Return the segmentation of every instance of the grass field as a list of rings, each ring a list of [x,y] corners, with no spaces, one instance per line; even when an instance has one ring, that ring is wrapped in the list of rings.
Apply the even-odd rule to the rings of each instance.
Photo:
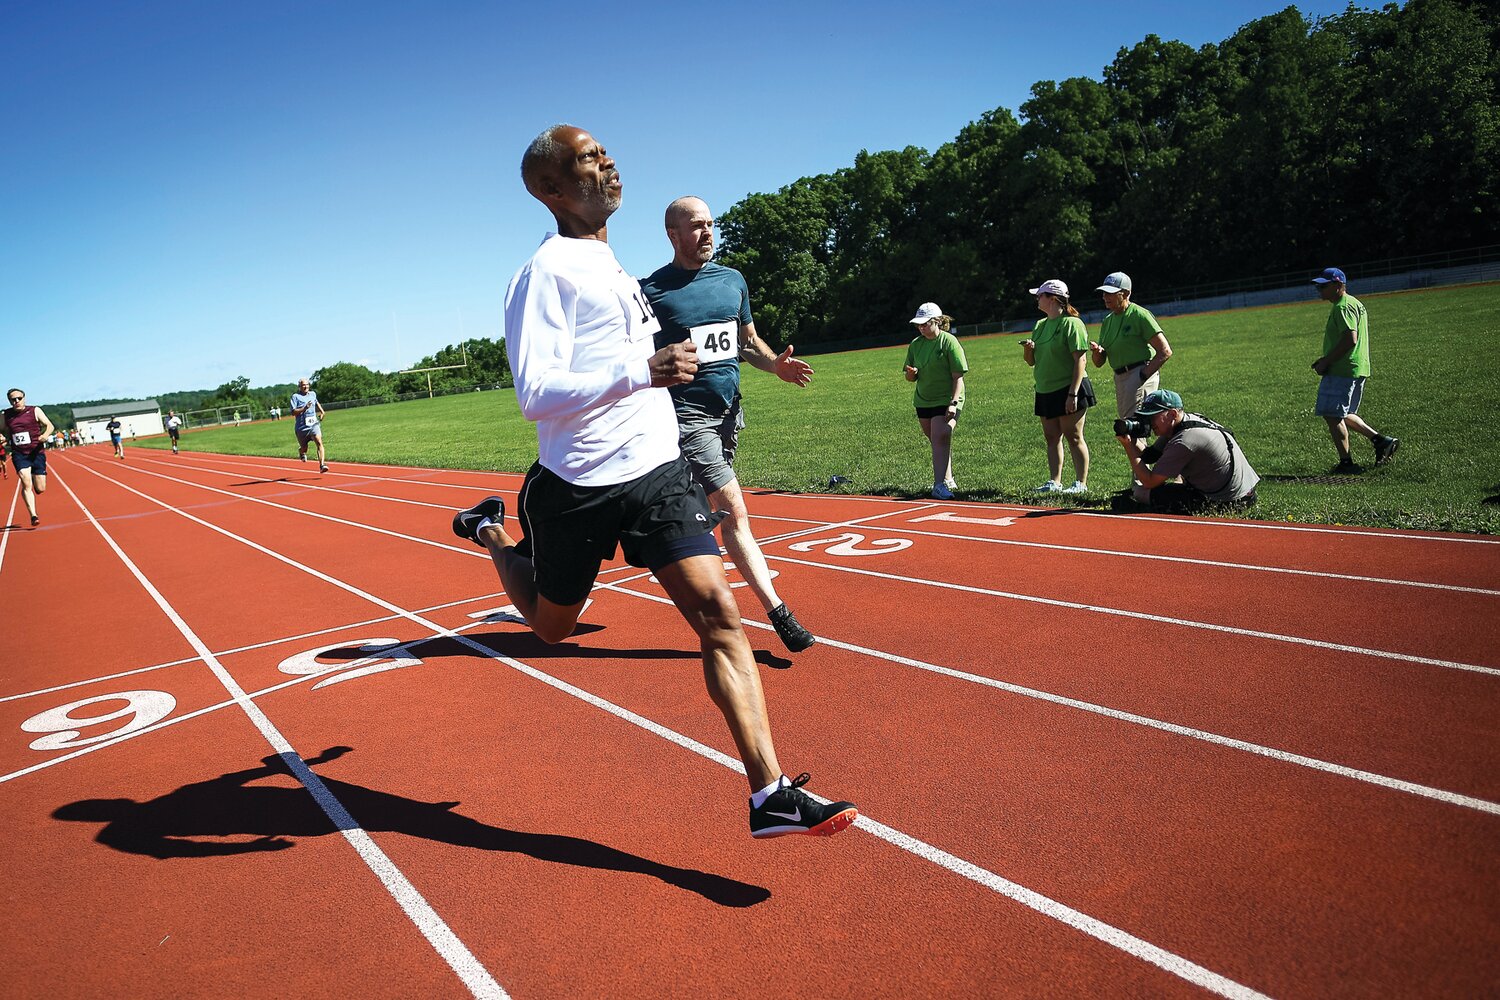
[[[1368,442],[1355,435],[1354,456],[1369,467],[1362,476],[1321,483],[1336,459],[1324,422],[1312,414],[1317,378],[1311,370],[1329,307],[1308,291],[1308,303],[1166,319],[1162,322],[1175,354],[1162,373],[1162,386],[1182,393],[1186,406],[1232,428],[1262,480],[1252,516],[1268,519],[1500,533],[1500,403],[1488,365],[1500,346],[1500,284],[1368,296],[1373,372],[1360,413],[1374,426],[1403,440],[1394,462],[1375,469]],[[746,366],[743,381],[747,421],[736,466],[744,486],[800,491],[924,496],[930,487],[930,456],[911,407],[911,388],[900,375],[905,346],[812,357],[814,383],[800,390]],[[324,425],[330,460],[522,471],[536,458],[535,432],[521,417],[510,391],[491,391],[332,412]],[[954,466],[961,499],[1039,502],[1027,492],[1047,476],[1039,421],[1031,413],[1033,389],[1015,334],[963,341],[970,365],[966,410],[955,437]],[[1089,496],[1045,498],[1046,505],[1107,506],[1109,494],[1128,485],[1128,468],[1109,428],[1114,416],[1111,373],[1089,367],[1101,403],[1087,418],[1086,435],[1093,457]],[[292,423],[285,421],[185,433],[182,446],[190,450],[259,455],[295,454]],[[165,448],[162,437],[135,443]],[[831,490],[835,474],[850,481]]]

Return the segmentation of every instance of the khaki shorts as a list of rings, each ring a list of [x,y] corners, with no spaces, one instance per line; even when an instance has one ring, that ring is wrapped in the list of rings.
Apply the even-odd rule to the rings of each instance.
[[[1149,379],[1141,379],[1148,366],[1143,365],[1114,376],[1117,410],[1117,416],[1122,419],[1133,415],[1146,395],[1157,390],[1160,384],[1159,373],[1153,373]]]

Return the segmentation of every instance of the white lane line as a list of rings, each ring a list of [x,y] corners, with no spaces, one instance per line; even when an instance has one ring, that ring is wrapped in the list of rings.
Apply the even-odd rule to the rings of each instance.
[[[1149,942],[912,837],[871,820],[861,827],[898,847],[951,872],[974,881],[1018,903],[1203,988],[1223,996],[1246,1000],[1264,997],[1260,993]],[[277,560],[418,623],[437,634],[450,637],[483,655],[741,775],[745,772],[741,763],[717,750],[578,687],[492,649],[456,631],[445,628],[344,581],[331,576],[123,484],[116,484],[147,500]],[[113,481],[99,472],[92,473],[100,478]]]
[[[1048,606],[1078,610],[1194,629],[1204,630],[1397,661],[1415,663],[1500,677],[1500,668],[1320,640],[1180,618],[980,587],[832,564],[767,553],[767,561],[777,561],[904,583],[912,583],[939,589],[953,590]]]
[[[1102,716],[1114,720],[1133,724],[1382,787],[1500,816],[1500,803],[1326,761],[1242,740],[999,680],[819,635],[818,642],[825,645],[1017,695]],[[630,581],[601,584],[598,588],[670,606],[670,598],[628,589],[623,585]],[[775,631],[771,625],[746,619],[743,624],[767,631]]]
[[[1461,544],[1500,545],[1500,539],[1454,534],[1417,534],[1394,529],[1353,529],[1266,522],[1217,521],[1187,516],[1177,517],[1143,514],[1130,514],[1122,515],[1084,509],[1077,509],[1069,512],[1088,516],[1159,522],[1179,526],[1192,526],[1340,535],[1352,535],[1367,539],[1394,539],[1423,542],[1445,542]]]
[[[104,682],[181,665],[200,662],[198,657],[194,656],[105,675],[100,675],[61,685],[0,697],[0,703],[24,699]],[[227,649],[215,651],[215,655],[221,657],[353,629],[363,628],[395,619],[399,615],[386,615],[362,621],[344,624]],[[427,613],[472,602],[493,600],[504,595],[504,590],[491,594],[454,601],[419,609],[419,613]]]
[[[503,477],[510,479],[523,479],[525,474],[493,471],[449,469],[438,467],[393,466],[376,463],[331,463],[332,469],[324,475],[367,479],[373,481],[385,481],[443,488],[463,489],[471,491],[492,488],[489,483],[459,484],[420,480],[401,476],[378,476],[357,472],[346,472],[340,469],[393,469],[420,474],[446,472],[490,478]],[[270,464],[281,460],[268,458],[265,463],[237,461],[218,453],[192,452],[194,458],[208,458],[223,464],[242,466],[264,471],[295,472],[307,469],[300,461],[296,466]],[[193,467],[209,468],[209,461],[193,461]],[[516,488],[494,488],[501,492],[516,492]]]
[[[1169,562],[1210,567],[1303,576],[1388,585],[1440,590],[1500,597],[1500,590],[1397,578],[1386,578],[1257,564],[1242,563],[1121,550],[1114,550],[1012,539],[949,533],[890,525],[880,525],[883,530],[961,541],[1080,553],[1090,555]]]
[[[9,540],[13,530],[7,527],[14,523],[14,514],[21,492],[21,486],[18,472],[15,488],[5,522],[7,529],[0,533],[0,571],[3,571],[4,559],[8,546]]]
[[[426,939],[477,999],[494,1000],[507,997],[507,993],[354,818],[218,660],[205,644],[123,550],[60,476],[54,478],[72,497],[86,517],[174,626],[195,650],[275,752],[315,799],[321,809]]]
[[[359,492],[352,488],[341,488],[291,480],[271,481],[295,489],[324,492],[341,496],[358,497],[392,503],[404,504],[453,512],[460,509],[447,505],[384,495]],[[195,465],[192,471],[232,478],[240,478],[245,474]],[[414,485],[426,485],[412,480],[381,478],[361,478],[358,482],[373,484],[395,482]],[[158,466],[177,467],[177,463],[156,459],[143,459],[144,463]],[[270,494],[272,496],[285,496],[293,494],[284,491]],[[496,489],[501,493],[516,494],[516,490]],[[354,483],[347,486],[352,487],[360,484]]]

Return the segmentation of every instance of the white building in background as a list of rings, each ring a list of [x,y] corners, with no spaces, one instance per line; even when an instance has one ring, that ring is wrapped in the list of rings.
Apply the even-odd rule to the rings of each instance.
[[[120,421],[122,438],[127,441],[132,438],[165,433],[164,420],[157,401],[153,399],[73,408],[73,413],[77,428],[86,443],[109,442],[108,424],[112,418]]]

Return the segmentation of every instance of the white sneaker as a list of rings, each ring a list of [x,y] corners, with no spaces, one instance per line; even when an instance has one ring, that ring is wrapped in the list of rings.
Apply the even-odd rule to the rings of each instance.
[[[942,483],[934,484],[931,494],[933,498],[941,500],[950,500],[954,498],[954,495],[947,485]]]
[[[1035,493],[1050,493],[1064,491],[1060,482],[1053,480],[1048,480],[1032,491]]]
[[[1070,487],[1061,490],[1062,493],[1068,495],[1077,495],[1086,493],[1089,490],[1083,482],[1075,480],[1074,484]]]

